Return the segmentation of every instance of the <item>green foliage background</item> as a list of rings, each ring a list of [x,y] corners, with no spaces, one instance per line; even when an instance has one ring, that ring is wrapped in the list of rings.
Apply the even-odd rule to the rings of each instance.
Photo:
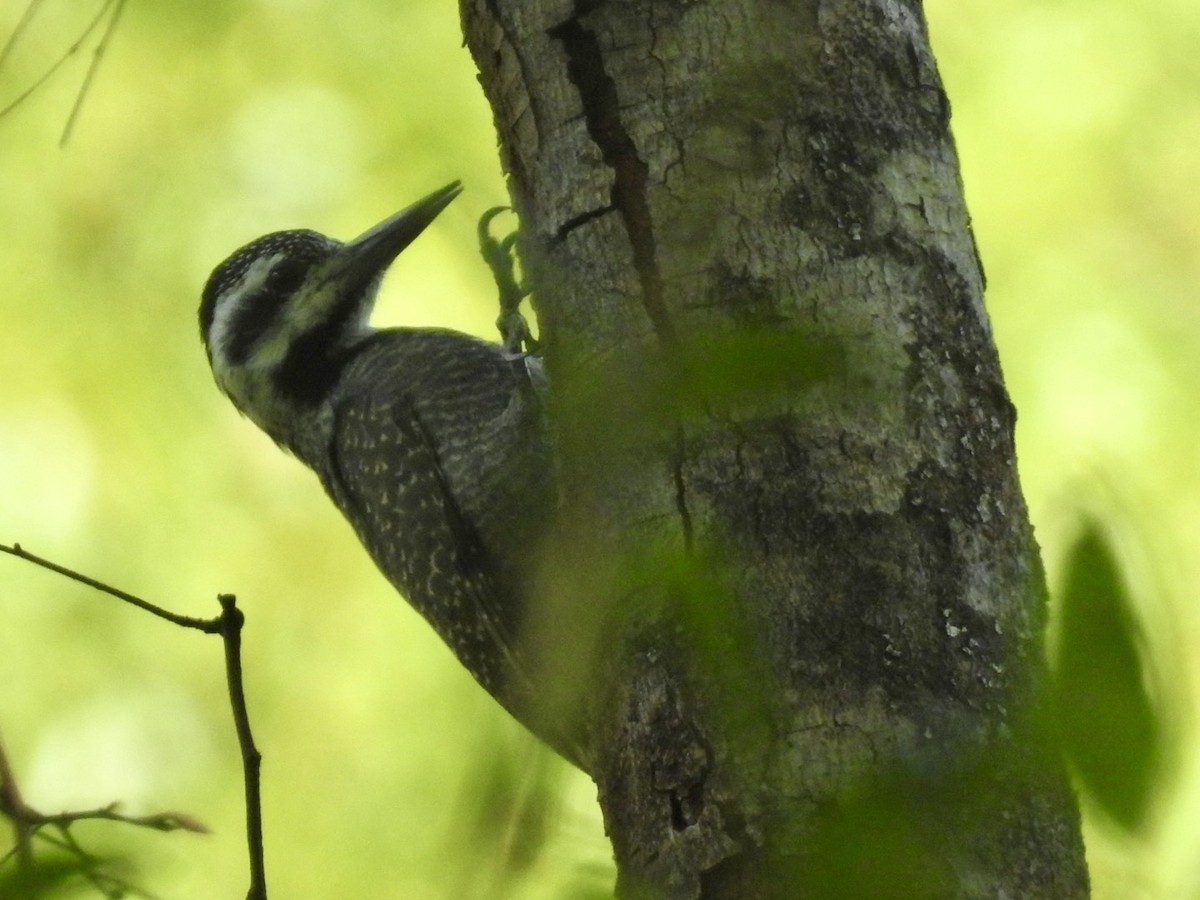
[[[130,0],[67,148],[55,146],[93,45],[76,54],[50,83],[0,121],[0,536],[184,613],[215,615],[217,592],[237,592],[247,613],[246,662],[256,735],[263,750],[269,875],[277,897],[576,897],[607,892],[612,874],[589,782],[538,755],[374,571],[310,474],[239,417],[213,387],[196,331],[198,292],[211,267],[239,244],[270,229],[308,226],[347,238],[440,184],[462,177],[468,187],[388,279],[378,322],[444,325],[490,336],[495,291],[474,246],[476,216],[506,199],[488,111],[459,35],[453,3],[289,0],[151,5]],[[1200,582],[1200,304],[1200,7],[1192,0],[929,1],[925,6],[953,108],[966,188],[989,281],[988,302],[1010,389],[1018,408],[1021,473],[1054,585],[1085,510],[1105,524],[1131,587],[1169,748],[1151,819],[1131,837],[1088,804],[1084,815],[1097,898],[1200,898],[1200,776],[1191,711],[1200,687],[1199,622],[1191,587]],[[165,624],[12,559],[0,558],[0,726],[30,801],[49,810],[125,799],[129,811],[186,810],[214,828],[211,837],[131,833],[110,825],[80,830],[80,837],[138,861],[138,880],[165,898],[234,897],[245,891],[240,785],[217,642]],[[69,47],[98,6],[46,0],[0,73],[0,106],[15,98]],[[0,33],[8,35],[24,9],[16,0],[0,8]]]

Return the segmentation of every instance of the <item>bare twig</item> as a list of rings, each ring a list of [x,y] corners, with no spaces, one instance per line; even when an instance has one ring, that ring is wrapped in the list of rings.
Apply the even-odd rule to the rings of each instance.
[[[20,867],[27,870],[32,864],[32,854],[31,845],[32,831],[25,816],[20,814],[29,809],[22,797],[7,757],[2,738],[0,736],[0,812],[8,817],[14,828],[14,850]],[[0,862],[7,860],[7,855]]]
[[[22,34],[32,21],[42,0],[30,0],[9,38],[0,52],[0,69],[1,71],[18,40]]]
[[[84,28],[81,34],[45,72],[0,111],[0,120],[23,103],[53,77],[67,61],[80,52],[88,39],[111,12],[111,17],[96,49],[92,60],[65,126],[60,145],[65,144],[76,119],[84,97],[94,79],[95,71],[110,41],[125,0],[105,0],[100,9]],[[22,33],[26,30],[37,9],[41,4],[41,0],[31,0],[13,32],[0,53],[0,66],[7,60]]]
[[[0,544],[0,551],[34,564],[121,600],[179,626],[222,636],[228,693],[243,765],[250,878],[247,900],[267,900],[263,842],[261,795],[261,754],[254,744],[245,696],[240,649],[244,617],[233,594],[218,595],[222,613],[212,620],[179,615],[141,598],[26,551],[17,543],[9,545]],[[49,825],[58,827],[68,843],[67,849],[76,846],[67,831],[70,824],[83,819],[106,819],[166,831],[179,829],[206,831],[205,827],[191,816],[173,812],[144,816],[128,816],[118,812],[116,803],[96,809],[49,815],[34,810],[22,798],[0,744],[0,814],[10,818],[16,833],[14,853],[18,856],[18,864],[24,866],[32,863],[31,839],[39,828]]]
[[[206,633],[221,633],[223,618],[203,619],[179,615],[140,598],[136,596],[38,556],[23,549],[18,542],[11,545],[0,544],[0,552],[12,555],[136,606],[152,614],[182,627],[197,629]]]
[[[125,4],[125,0],[115,0],[111,17],[100,40],[93,53],[93,57],[67,119],[59,144],[60,148],[65,146],[73,130],[84,100],[92,85],[99,68],[100,63],[114,35],[117,23]],[[111,4],[106,2],[105,9]]]
[[[79,821],[99,819],[114,821],[161,831],[185,830],[204,833],[209,829],[193,817],[181,813],[169,812],[143,816],[126,815],[118,812],[116,803],[93,809],[43,814],[24,800],[3,744],[0,738],[0,813],[12,823],[14,831],[14,848],[0,859],[0,865],[15,855],[19,869],[26,873],[32,871],[34,862],[33,839],[40,837],[64,850],[74,857],[81,873],[99,888],[121,889],[114,896],[123,896],[131,892],[142,893],[128,883],[100,870],[102,862],[80,846],[69,832],[70,827]],[[53,827],[60,833],[57,837],[40,833],[46,827]]]
[[[208,827],[194,817],[187,814],[173,811],[141,816],[123,814],[118,811],[119,805],[116,801],[105,806],[87,810],[61,812],[53,814],[42,814],[26,806],[27,821],[35,827],[46,825],[66,827],[83,820],[104,820],[115,821],[164,832],[183,830],[199,833],[209,833]],[[6,814],[11,811],[4,810]]]
[[[234,595],[225,594],[218,597],[222,607],[221,632],[224,643],[228,691],[242,759],[246,810],[247,841],[250,870],[250,885],[246,900],[266,900],[266,888],[261,809],[260,771],[261,755],[254,743],[244,695],[240,650],[241,629],[244,623],[244,616],[237,607]]]

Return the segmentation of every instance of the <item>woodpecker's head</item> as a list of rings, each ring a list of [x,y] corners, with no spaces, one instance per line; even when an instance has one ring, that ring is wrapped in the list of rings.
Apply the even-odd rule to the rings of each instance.
[[[330,390],[350,350],[369,330],[368,320],[382,275],[399,253],[412,242],[462,189],[457,181],[422,199],[346,244],[309,230],[274,232],[245,245],[218,266],[205,284],[199,314],[201,334],[216,381],[235,405],[281,443],[297,408],[316,405]]]

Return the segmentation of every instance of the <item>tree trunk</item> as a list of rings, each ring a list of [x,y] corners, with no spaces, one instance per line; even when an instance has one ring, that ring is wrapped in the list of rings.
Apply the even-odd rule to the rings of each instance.
[[[564,506],[549,553],[545,604],[526,630],[559,694],[546,697],[547,715],[580,719],[624,895],[710,898],[903,896],[1075,898],[1089,893],[1077,809],[1060,764],[1029,723],[1042,672],[1043,576],[1015,471],[1013,418],[982,302],[983,285],[948,125],[949,112],[916,0],[574,0],[462,0],[463,26],[496,120],[554,392]]]

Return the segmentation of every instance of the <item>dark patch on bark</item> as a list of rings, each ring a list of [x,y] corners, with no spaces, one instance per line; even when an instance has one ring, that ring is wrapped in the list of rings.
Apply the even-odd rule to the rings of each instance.
[[[1013,434],[1017,414],[999,377],[999,369],[991,339],[975,306],[973,289],[950,259],[935,249],[905,245],[892,241],[893,252],[917,272],[917,290],[922,296],[938,298],[936,304],[920,303],[908,314],[915,340],[906,347],[910,362],[907,373],[906,400],[909,421],[944,420],[952,455],[947,480],[953,484],[954,498],[930,494],[929,485],[910,485],[912,501],[950,510],[965,523],[986,527],[992,519],[1003,520],[1006,511],[989,509],[988,496],[995,485],[1003,484],[1014,459]],[[928,482],[932,472],[927,468],[919,474]]]
[[[839,18],[840,27],[825,33],[827,51],[821,56],[821,69],[826,79],[844,86],[839,92],[863,122],[887,122],[911,137],[944,139],[948,128],[949,106],[931,58],[918,55],[911,40],[898,41],[893,23],[879,4],[865,3],[856,8],[856,12]],[[921,12],[913,11],[912,21],[924,21]]]
[[[732,468],[724,444],[693,463],[691,485],[699,504],[709,506],[732,533],[760,543],[744,547],[749,555],[770,558],[804,546],[806,563],[794,582],[803,595],[783,609],[762,610],[761,641],[775,660],[802,661],[800,673],[787,675],[819,696],[838,695],[851,704],[882,687],[891,705],[916,721],[923,721],[931,696],[976,709],[995,709],[1009,700],[994,689],[1005,683],[1006,656],[1014,650],[991,618],[966,605],[960,587],[970,579],[950,525],[976,504],[976,485],[927,462],[910,477],[909,493],[899,513],[831,513],[821,510],[821,473],[811,461],[811,452],[783,431],[786,421],[741,423],[739,468]]]
[[[753,276],[743,269],[735,270],[722,260],[718,260],[714,264],[705,299],[693,307],[718,308],[724,311],[734,323],[747,327],[777,325],[787,320],[781,309],[778,287],[769,279]]]
[[[804,116],[797,123],[808,149],[809,179],[785,192],[782,199],[783,213],[789,223],[810,233],[822,246],[830,258],[837,259],[860,256],[877,248],[877,237],[874,233],[875,207],[880,189],[874,179],[879,167],[902,140],[897,132],[877,122],[865,121],[855,116],[823,111]]]

